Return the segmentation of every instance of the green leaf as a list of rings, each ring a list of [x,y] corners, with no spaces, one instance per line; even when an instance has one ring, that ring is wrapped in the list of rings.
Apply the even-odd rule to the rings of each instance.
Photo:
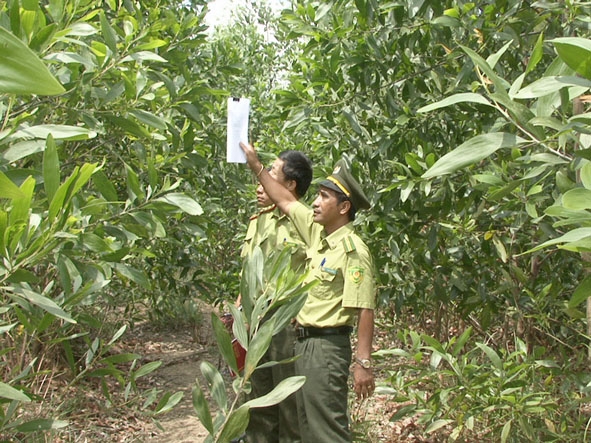
[[[432,433],[454,422],[454,420],[448,419],[438,419],[440,420],[436,420],[429,425],[425,431],[427,434]]]
[[[456,358],[460,353],[472,334],[472,327],[468,327],[461,335],[457,340],[455,344],[453,349],[452,354]]]
[[[16,426],[16,430],[20,432],[27,433],[46,431],[54,429],[61,429],[67,427],[69,424],[69,422],[61,420],[45,419],[35,419]]]
[[[14,294],[23,298],[29,302],[41,308],[49,313],[70,323],[78,323],[73,318],[52,300],[28,289],[22,288],[12,288]]]
[[[98,169],[93,175],[92,180],[95,185],[97,189],[106,200],[112,202],[118,201],[118,197],[117,192],[115,187],[112,183],[102,171]]]
[[[116,33],[106,18],[104,11],[101,11],[100,15],[100,19],[102,35],[104,39],[105,43],[114,54],[117,54],[117,35]]]
[[[35,181],[32,177],[28,177],[19,188],[22,192],[22,197],[16,198],[13,199],[13,204],[12,211],[9,212],[9,219],[12,226],[22,222],[26,226],[30,225],[29,224],[30,211],[35,187]]]
[[[559,56],[564,62],[568,66],[584,78],[591,79],[591,42],[588,38],[570,37],[563,37],[550,40],[548,42],[553,43],[556,50]]]
[[[478,162],[488,157],[500,148],[512,148],[527,141],[513,134],[505,133],[490,133],[477,136],[471,139],[459,146],[436,161],[434,165],[421,176],[426,179],[448,174],[462,168]]]
[[[524,254],[534,252],[540,250],[549,246],[560,244],[562,243],[566,245],[573,244],[584,244],[591,241],[591,228],[584,227],[582,228],[576,228],[572,230],[557,238],[549,240],[525,252]]]
[[[170,193],[156,199],[156,201],[162,201],[170,204],[177,207],[188,214],[197,216],[203,214],[203,209],[195,200],[183,193]]]
[[[476,343],[476,344],[488,357],[491,361],[494,367],[498,369],[502,369],[503,367],[503,363],[499,356],[498,355],[493,349],[486,345],[482,343]]]
[[[238,437],[244,433],[248,424],[249,418],[249,408],[244,405],[235,410],[228,416],[226,421],[218,436],[215,441],[218,442],[228,442]]]
[[[193,387],[192,392],[192,402],[194,410],[198,418],[204,427],[206,428],[210,435],[214,435],[214,430],[213,423],[208,403],[202,390],[197,381]]]
[[[21,391],[16,389],[5,383],[0,382],[0,398],[2,398],[19,401],[28,402],[32,400],[29,397]]]
[[[574,308],[587,299],[591,294],[591,275],[589,275],[584,278],[582,282],[578,285],[573,294],[568,302],[568,308]]]
[[[138,370],[134,372],[133,376],[135,380],[136,380],[153,372],[159,368],[162,364],[162,361],[153,361],[141,366]]]
[[[256,368],[260,360],[268,349],[273,335],[275,324],[273,317],[263,323],[252,339],[249,346],[248,352],[246,355],[244,371],[244,377],[246,378],[250,377]]]
[[[488,80],[492,81],[495,87],[495,93],[502,95],[506,95],[506,91],[510,86],[507,82],[496,74],[492,68],[485,59],[483,59],[480,55],[470,48],[460,45],[462,49],[471,59],[474,64],[484,73]]]
[[[574,188],[564,193],[562,199],[563,206],[567,209],[574,210],[591,209],[591,190],[584,188]]]
[[[166,63],[167,60],[153,52],[147,51],[140,51],[135,53],[134,53],[127,56],[122,59],[121,62],[136,61],[142,62],[147,61],[152,61]]]
[[[591,81],[579,77],[571,76],[547,76],[535,81],[529,85],[519,90],[513,97],[515,99],[530,99],[537,98],[556,93],[559,90],[566,87],[577,86],[581,86],[587,88],[591,88]]]
[[[149,126],[162,130],[166,130],[167,128],[166,122],[162,119],[151,113],[140,109],[130,110],[129,113],[136,117],[139,121]]]
[[[243,406],[253,408],[268,407],[279,403],[302,387],[306,380],[306,376],[292,376],[281,381],[272,391],[265,395],[246,402]]]
[[[132,202],[138,198],[142,199],[145,197],[143,192],[140,186],[139,178],[136,172],[132,168],[131,166],[126,164],[127,180],[127,184],[128,194]]]
[[[534,48],[529,58],[527,67],[525,72],[526,74],[533,71],[540,61],[542,60],[544,48],[543,49],[544,37],[543,33],[540,33],[537,40]]]
[[[22,190],[7,177],[4,173],[0,172],[0,198],[6,198],[10,199],[19,198],[23,198],[25,195]]]
[[[114,365],[126,363],[136,360],[140,359],[142,355],[131,353],[123,353],[119,354],[111,355],[101,359],[99,363],[104,363],[110,365]]]
[[[501,443],[506,443],[510,435],[511,431],[512,420],[508,420],[503,426],[503,428],[501,434]]]
[[[116,263],[115,266],[116,271],[120,273],[123,276],[134,282],[147,289],[151,289],[151,284],[149,279],[145,272],[134,267],[123,263]]]
[[[6,29],[0,26],[0,77],[0,93],[15,94],[55,95],[65,92],[64,87],[58,82],[45,65],[22,41],[17,38]]]
[[[248,350],[248,331],[245,322],[245,317],[241,311],[239,311],[237,307],[232,304],[229,304],[229,308],[232,314],[233,319],[232,328],[234,336],[245,350]]]
[[[60,175],[59,160],[56,145],[52,135],[50,134],[46,141],[46,147],[44,151],[43,162],[43,170],[44,186],[49,203],[52,199],[60,185]]]
[[[96,137],[97,133],[82,127],[68,125],[47,124],[43,125],[38,125],[19,130],[10,136],[10,139],[32,138],[47,139],[51,133],[55,140],[68,140],[72,141],[87,140]]]
[[[211,320],[217,344],[221,354],[225,361],[235,373],[239,373],[236,360],[233,349],[230,336],[225,326],[215,313],[212,312],[211,316]]]
[[[220,409],[225,413],[228,411],[228,401],[226,393],[226,390],[223,378],[219,371],[210,363],[206,361],[203,361],[200,366],[201,371],[208,384],[209,389],[213,398]]]
[[[492,106],[491,102],[483,96],[479,94],[471,93],[459,93],[446,98],[438,102],[422,107],[417,110],[418,113],[423,113],[446,107],[460,103],[474,103]]]
[[[156,414],[161,414],[166,412],[174,408],[182,399],[184,395],[184,392],[180,391],[171,395],[167,393],[160,401],[155,409]]]

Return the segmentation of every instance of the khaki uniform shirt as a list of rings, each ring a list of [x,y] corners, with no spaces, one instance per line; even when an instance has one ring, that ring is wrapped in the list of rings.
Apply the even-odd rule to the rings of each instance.
[[[335,327],[347,325],[354,326],[357,318],[358,310],[362,308],[375,309],[375,284],[373,260],[367,246],[354,232],[353,225],[349,223],[327,236],[323,226],[313,222],[313,212],[300,202],[296,202],[290,209],[289,217],[307,245],[307,268],[309,272],[306,282],[316,279],[320,282],[310,290],[305,304],[296,318],[300,325],[312,327]]]
[[[306,260],[305,244],[304,242],[288,217],[287,217],[274,205],[263,209],[256,215],[251,217],[240,256],[244,259],[251,253],[255,246],[260,246],[264,259],[268,259],[273,253],[281,251],[285,247],[291,247],[291,268],[295,271],[304,271]]]

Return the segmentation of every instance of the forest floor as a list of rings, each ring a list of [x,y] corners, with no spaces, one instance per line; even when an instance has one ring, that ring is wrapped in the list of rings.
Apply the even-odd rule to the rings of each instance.
[[[183,398],[173,409],[157,417],[157,423],[145,414],[138,411],[139,407],[107,407],[100,385],[84,387],[83,392],[77,392],[86,400],[77,399],[81,406],[71,419],[68,431],[58,433],[52,442],[84,442],[107,441],[113,442],[200,443],[206,439],[207,432],[196,416],[192,403],[192,389],[198,379],[205,386],[199,367],[202,361],[207,361],[220,369],[229,383],[231,379],[228,371],[218,353],[217,346],[212,334],[208,315],[204,315],[203,325],[193,331],[156,329],[147,323],[136,325],[131,333],[122,336],[119,352],[134,352],[143,356],[142,364],[160,360],[162,364],[158,369],[142,379],[138,386],[141,390],[156,388],[164,392],[184,392]],[[382,443],[404,442],[409,443],[444,441],[423,435],[415,417],[391,423],[389,418],[403,405],[393,402],[391,395],[375,395],[362,403],[352,402],[351,413],[357,437],[355,442]],[[376,342],[384,341],[385,337],[378,336]]]

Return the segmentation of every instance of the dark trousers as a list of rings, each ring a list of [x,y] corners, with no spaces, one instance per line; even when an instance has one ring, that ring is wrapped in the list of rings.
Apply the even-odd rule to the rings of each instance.
[[[264,408],[251,408],[249,424],[246,431],[247,441],[251,443],[301,443],[299,432],[296,401],[296,395],[293,394],[279,404]],[[255,370],[251,377],[252,391],[246,398],[250,399],[259,397],[268,393],[281,381],[296,374],[293,361],[292,363],[276,365],[271,367]],[[260,364],[270,361],[280,361],[294,356],[295,333],[293,326],[289,325],[274,336],[271,341],[269,348],[259,363]]]
[[[301,357],[295,362],[296,374],[306,376],[306,381],[302,388],[297,392],[298,412],[302,441],[304,443],[351,443],[348,415],[348,379],[352,353],[349,335],[330,335],[328,336],[303,338],[296,341],[295,353]]]

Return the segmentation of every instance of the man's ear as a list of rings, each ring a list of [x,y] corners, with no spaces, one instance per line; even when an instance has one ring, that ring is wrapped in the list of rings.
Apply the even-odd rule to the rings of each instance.
[[[351,203],[349,200],[345,200],[340,204],[342,205],[338,212],[342,215],[343,215],[347,214],[351,208]]]
[[[296,192],[297,182],[294,180],[289,180],[286,185],[287,189],[291,192],[295,194]]]

